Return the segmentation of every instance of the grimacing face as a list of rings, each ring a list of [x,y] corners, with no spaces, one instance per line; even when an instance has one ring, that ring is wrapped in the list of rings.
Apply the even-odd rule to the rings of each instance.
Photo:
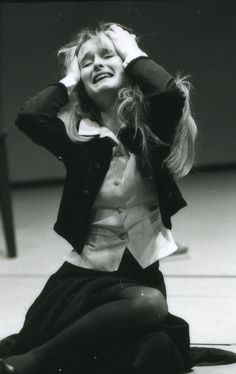
[[[96,103],[99,94],[101,99],[101,94],[109,92],[110,95],[115,95],[120,88],[124,86],[125,80],[125,72],[122,59],[118,54],[111,40],[104,33],[100,33],[98,37],[91,38],[83,44],[79,50],[78,56],[78,60],[82,82],[89,97]]]

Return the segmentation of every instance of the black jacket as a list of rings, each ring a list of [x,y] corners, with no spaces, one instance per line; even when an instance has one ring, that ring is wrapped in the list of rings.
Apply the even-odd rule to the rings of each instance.
[[[67,135],[64,124],[57,116],[58,110],[68,102],[68,95],[66,87],[60,83],[56,83],[49,86],[32,98],[28,100],[17,116],[16,125],[36,143],[45,147],[60,160],[64,162],[67,174],[57,219],[53,229],[63,237],[80,253],[82,250],[89,226],[90,214],[94,201],[109,168],[112,155],[112,142],[108,137],[100,138],[96,137],[90,141],[81,143],[72,142]],[[171,228],[171,216],[186,204],[173,178],[167,170],[163,161],[168,154],[177,122],[181,116],[185,98],[176,86],[172,77],[163,68],[150,58],[142,58],[130,63],[126,69],[126,73],[134,82],[138,83],[148,100],[150,116],[150,125],[155,133],[166,143],[161,146],[155,146],[150,144],[153,175],[159,199],[161,214],[163,223],[167,228]],[[131,152],[140,153],[139,140],[139,133],[135,136],[129,128],[124,128],[120,133],[120,139]]]

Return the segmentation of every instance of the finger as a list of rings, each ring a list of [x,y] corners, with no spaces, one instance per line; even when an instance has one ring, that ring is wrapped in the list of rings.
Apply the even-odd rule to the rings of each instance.
[[[69,60],[73,60],[75,56],[76,48],[77,47],[72,47],[68,48],[65,52],[67,55],[69,59]]]
[[[104,32],[106,33],[117,34],[118,30],[117,30],[113,28],[109,28],[109,29]]]
[[[129,32],[121,27],[115,24],[113,25],[111,25],[108,29],[107,31],[113,32],[113,33],[118,35],[123,34],[129,34]]]
[[[121,27],[115,24],[112,24],[109,28],[108,30],[121,30],[119,29],[123,30]]]
[[[105,31],[105,33],[112,41],[114,39],[116,35],[115,31],[110,30],[106,30],[108,31]]]

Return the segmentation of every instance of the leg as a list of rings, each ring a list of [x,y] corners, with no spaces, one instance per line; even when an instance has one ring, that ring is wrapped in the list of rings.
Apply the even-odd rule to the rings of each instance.
[[[60,366],[60,358],[68,359],[75,346],[78,353],[77,357],[90,354],[95,355],[118,339],[124,339],[134,333],[142,330],[145,326],[154,321],[162,321],[167,314],[167,305],[164,297],[158,290],[147,287],[134,286],[123,290],[117,296],[118,299],[98,307],[87,314],[66,328],[56,336],[44,344],[31,350],[26,354],[7,358],[5,362],[15,367],[18,374],[28,374],[35,373],[38,369],[43,368],[44,364],[55,360]]]
[[[154,288],[148,287],[133,286],[120,291],[118,296],[131,302],[136,310],[140,312],[140,319],[143,318],[142,326],[144,327],[146,323],[158,320],[161,322],[166,317],[168,312],[168,308],[166,300],[160,291]]]

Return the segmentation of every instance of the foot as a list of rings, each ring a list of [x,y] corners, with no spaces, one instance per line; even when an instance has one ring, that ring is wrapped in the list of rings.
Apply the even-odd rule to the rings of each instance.
[[[14,367],[11,365],[6,364],[1,358],[0,360],[0,374],[17,374],[17,373]]]
[[[35,361],[34,355],[33,355],[31,351],[24,354],[9,356],[0,361],[0,374],[35,374],[41,372],[39,366]]]

